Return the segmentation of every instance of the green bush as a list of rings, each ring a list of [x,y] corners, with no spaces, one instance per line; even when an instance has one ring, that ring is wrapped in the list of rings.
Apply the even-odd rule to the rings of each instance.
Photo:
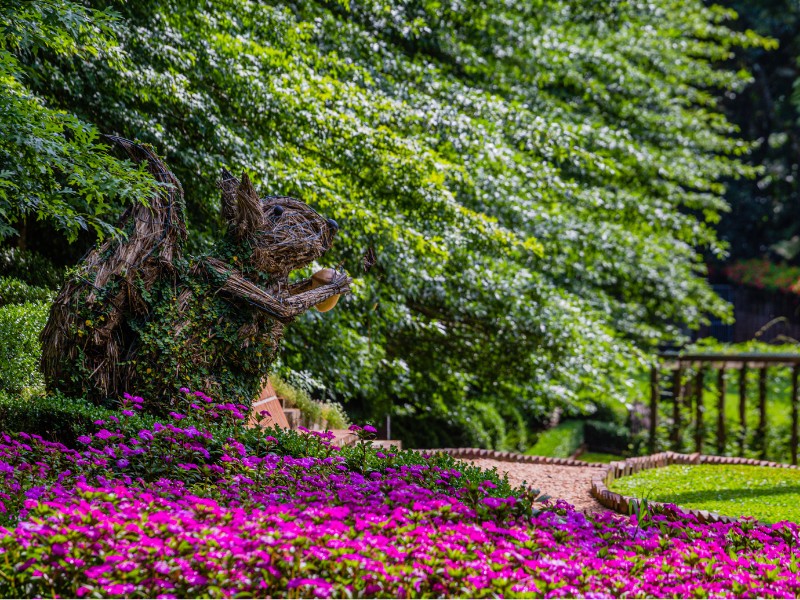
[[[284,400],[287,406],[299,409],[306,424],[312,424],[325,420],[329,429],[344,429],[349,425],[349,421],[341,405],[333,402],[322,402],[312,399],[308,392],[300,386],[291,384],[279,376],[272,375],[270,379],[277,395]]]
[[[328,428],[333,429],[346,429],[349,425],[349,420],[341,404],[333,402],[321,403],[322,418],[326,421]]]
[[[592,420],[587,420],[584,425],[584,440],[590,450],[605,453],[623,453],[628,451],[631,441],[631,437],[629,428],[615,422],[611,422]]]
[[[47,440],[62,443],[73,448],[78,436],[98,430],[95,421],[110,420],[118,413],[114,410],[97,406],[82,398],[71,398],[57,393],[26,398],[21,396],[0,391],[0,432],[24,432],[40,435]],[[133,415],[122,421],[128,429],[134,432],[152,425],[153,418],[146,415]]]
[[[28,392],[43,389],[44,381],[39,369],[40,350],[39,335],[46,322],[49,308],[49,304],[41,302],[28,302],[23,304],[10,304],[0,308],[0,389],[12,393]]]
[[[53,297],[53,292],[45,288],[31,285],[15,277],[6,277],[4,276],[0,278],[0,306],[4,306],[10,304],[21,304],[27,302],[42,302],[47,303],[52,301]]]

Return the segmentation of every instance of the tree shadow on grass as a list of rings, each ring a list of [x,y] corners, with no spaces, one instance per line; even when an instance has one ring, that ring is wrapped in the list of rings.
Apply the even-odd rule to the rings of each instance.
[[[770,496],[787,495],[797,495],[797,505],[800,509],[800,484],[791,486],[777,486],[769,488],[726,488],[711,490],[676,493],[662,496],[658,501],[674,503],[681,506],[689,506],[693,504],[709,502],[719,502],[754,499],[765,498]]]

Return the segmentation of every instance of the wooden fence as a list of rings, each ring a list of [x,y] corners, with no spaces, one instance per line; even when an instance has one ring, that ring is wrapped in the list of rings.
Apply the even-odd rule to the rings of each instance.
[[[655,454],[660,402],[663,396],[671,399],[672,422],[670,432],[670,440],[675,450],[681,445],[684,428],[683,415],[686,408],[690,409],[690,424],[694,425],[695,451],[702,454],[707,429],[704,414],[703,386],[707,372],[716,370],[717,380],[717,414],[716,431],[717,453],[724,454],[728,431],[725,413],[726,371],[738,371],[739,391],[738,415],[740,454],[744,453],[744,447],[747,430],[747,373],[751,370],[758,370],[758,421],[755,438],[762,441],[762,455],[766,450],[765,437],[768,425],[767,410],[767,376],[769,367],[791,367],[791,460],[793,465],[797,465],[798,431],[798,377],[800,373],[800,354],[765,354],[759,353],[725,354],[668,352],[659,355],[659,364],[651,369],[650,385],[651,391],[650,399],[649,440],[650,452]],[[662,370],[670,370],[669,389],[662,387],[660,374]],[[694,377],[688,384],[683,384],[684,372],[693,371]]]

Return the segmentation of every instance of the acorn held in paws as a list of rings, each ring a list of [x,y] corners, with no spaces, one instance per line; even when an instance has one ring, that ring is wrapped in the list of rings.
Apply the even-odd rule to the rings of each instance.
[[[311,278],[312,282],[311,290],[332,282],[337,273],[334,269],[326,268],[314,273]],[[336,294],[314,306],[319,312],[326,312],[332,309],[337,303],[340,297],[340,294]]]

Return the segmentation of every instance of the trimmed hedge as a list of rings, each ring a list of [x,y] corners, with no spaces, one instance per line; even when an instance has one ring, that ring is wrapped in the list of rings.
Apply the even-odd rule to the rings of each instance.
[[[6,306],[0,306],[0,389],[13,394],[23,392],[26,388],[43,389],[43,378],[39,370],[39,362],[41,351],[39,335],[46,322],[50,304],[29,302],[22,304],[10,304]]]
[[[94,422],[109,421],[119,417],[119,411],[97,406],[81,398],[71,398],[58,393],[30,398],[24,398],[16,395],[0,392],[0,432],[25,432],[38,435],[49,441],[58,442],[71,447],[75,445],[78,437],[99,428]],[[154,418],[138,414],[124,419],[124,428],[132,431],[151,426]]]
[[[0,277],[0,306],[12,304],[22,304],[28,302],[51,302],[53,298],[53,292],[45,288],[31,285],[15,277]]]

